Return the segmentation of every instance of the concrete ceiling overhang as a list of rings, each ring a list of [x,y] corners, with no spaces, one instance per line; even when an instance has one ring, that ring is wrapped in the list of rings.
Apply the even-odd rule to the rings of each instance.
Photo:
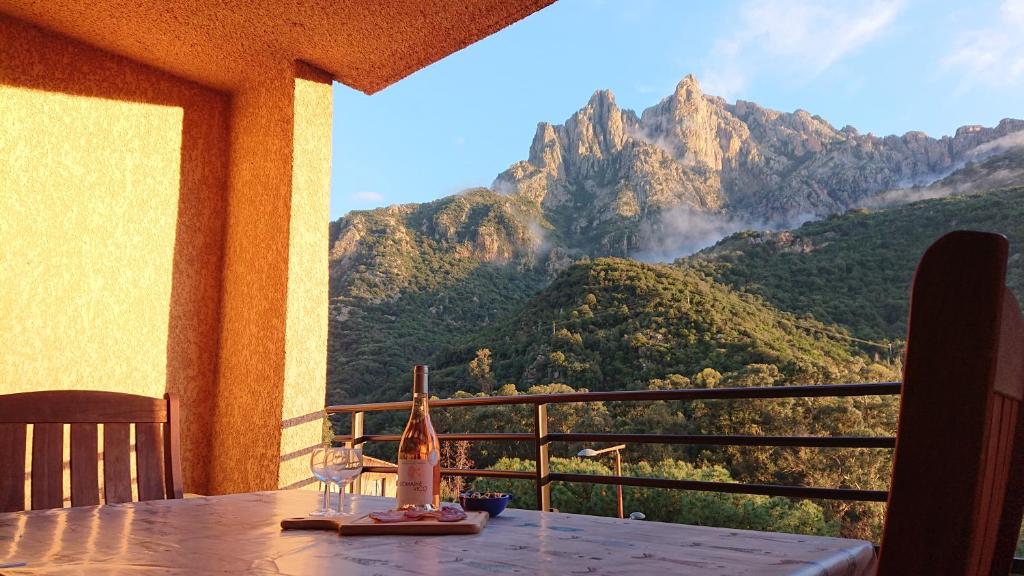
[[[332,74],[336,80],[371,95],[408,75],[503,28],[554,2],[550,0],[157,0],[0,0],[0,12],[221,90],[234,91],[266,77],[268,69],[280,68],[301,60]]]

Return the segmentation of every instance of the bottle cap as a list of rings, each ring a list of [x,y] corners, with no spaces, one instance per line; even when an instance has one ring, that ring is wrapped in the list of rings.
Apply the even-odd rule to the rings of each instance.
[[[414,365],[414,371],[413,394],[426,394],[428,391],[428,372],[429,370],[427,365]]]

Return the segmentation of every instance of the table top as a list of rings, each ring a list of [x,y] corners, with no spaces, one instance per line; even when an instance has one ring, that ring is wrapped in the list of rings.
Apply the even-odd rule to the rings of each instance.
[[[871,573],[874,557],[872,545],[866,541],[725,529],[515,509],[492,519],[481,534],[464,536],[340,536],[333,532],[279,530],[279,520],[303,515],[316,506],[317,492],[294,490],[0,514],[0,565],[25,562],[21,568],[0,568],[2,574],[171,574],[341,574],[352,575],[405,574],[448,576],[489,573],[512,574],[622,574],[631,571],[709,576],[770,575],[782,574],[852,576]],[[357,495],[351,505],[356,515],[391,508],[393,499]]]

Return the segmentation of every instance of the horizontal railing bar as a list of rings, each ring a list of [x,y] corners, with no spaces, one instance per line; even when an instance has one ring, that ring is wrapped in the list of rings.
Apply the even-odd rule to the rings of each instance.
[[[527,472],[503,470],[461,469],[442,468],[441,472],[443,475],[462,476],[489,477],[534,480],[534,472]],[[362,473],[374,473],[397,474],[397,467],[391,466],[363,466]]]
[[[454,441],[534,441],[534,435],[526,433],[449,433],[447,434],[438,434],[439,440]],[[359,437],[355,444],[360,444],[372,441],[388,442],[399,441],[402,435],[394,434],[367,434]],[[346,443],[352,441],[352,435],[335,435],[333,438],[335,442]]]
[[[595,392],[580,392],[561,394],[546,394],[461,398],[430,400],[430,406],[438,408],[469,406],[525,405],[571,403],[575,402],[658,401],[712,399],[749,399],[896,395],[900,393],[901,383],[897,382],[877,383],[808,385],[734,388],[696,388],[673,390],[650,390]],[[330,414],[341,413],[407,410],[411,409],[411,401],[326,406],[326,412]]]
[[[709,492],[731,493],[799,498],[886,502],[888,493],[883,490],[870,490],[734,483],[605,475],[596,475],[561,473],[550,473],[549,481],[574,482],[634,486],[638,487],[678,489]],[[530,472],[499,470],[465,469],[450,469],[446,468],[441,470],[443,475],[489,477],[534,480],[534,474]],[[387,466],[365,466],[362,471],[368,473],[397,474],[397,467]]]
[[[833,437],[815,436],[765,436],[743,435],[680,435],[646,434],[594,433],[549,433],[547,437],[550,441],[571,442],[643,443],[701,445],[752,446],[828,447],[837,448],[895,448],[895,437],[863,437],[837,436]]]
[[[888,491],[833,488],[808,487],[685,480],[605,475],[598,475],[559,473],[551,473],[548,478],[552,481],[575,482],[644,487],[678,489],[711,492],[732,493],[799,498],[886,502]]]

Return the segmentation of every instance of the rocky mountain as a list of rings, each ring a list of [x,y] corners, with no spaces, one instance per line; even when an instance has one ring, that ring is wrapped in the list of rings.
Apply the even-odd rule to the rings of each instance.
[[[530,267],[537,264],[538,256],[548,252],[545,245],[546,229],[550,227],[536,207],[518,198],[498,195],[487,189],[473,189],[429,203],[398,205],[367,211],[354,211],[331,224],[329,237],[330,291],[331,298],[344,297],[376,302],[393,300],[406,292],[434,288],[438,283],[451,280],[483,263]]]
[[[778,228],[855,207],[879,192],[930,183],[972,161],[979,161],[1002,150],[1001,138],[1017,144],[1024,129],[1023,120],[1005,119],[995,127],[963,126],[953,135],[934,139],[921,132],[882,137],[861,133],[850,125],[838,130],[822,118],[800,109],[792,113],[778,112],[743,100],[731,104],[718,97],[704,94],[694,76],[686,76],[672,95],[639,114],[618,108],[610,91],[596,91],[588,103],[561,125],[539,124],[526,160],[514,164],[494,180],[494,190],[533,203],[575,249],[594,255],[632,255],[664,242],[665,234],[679,234],[685,249],[689,224],[695,214],[724,219],[735,228],[756,225]]]
[[[429,203],[400,205],[351,213],[330,225],[330,293],[328,353],[328,402],[398,398],[407,393],[408,366],[431,359],[446,344],[515,310],[572,262],[536,205],[486,189],[473,189]]]

